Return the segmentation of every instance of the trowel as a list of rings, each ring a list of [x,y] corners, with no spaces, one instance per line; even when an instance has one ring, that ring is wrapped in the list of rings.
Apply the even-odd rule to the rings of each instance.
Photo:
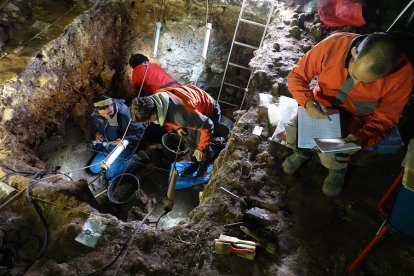
[[[257,223],[263,226],[268,226],[273,224],[277,222],[277,218],[276,214],[264,209],[256,207],[252,207],[244,211],[245,217],[253,222]],[[241,203],[244,209],[245,208],[249,206],[246,201],[242,198],[236,195],[223,187],[220,187],[221,190],[225,192],[233,198],[236,199],[241,202]]]

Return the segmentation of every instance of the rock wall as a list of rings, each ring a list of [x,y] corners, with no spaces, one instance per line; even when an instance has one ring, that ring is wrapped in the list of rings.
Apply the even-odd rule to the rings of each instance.
[[[35,55],[24,72],[15,79],[7,81],[0,88],[0,115],[2,132],[3,156],[19,156],[31,165],[41,166],[33,152],[50,134],[59,131],[64,135],[64,122],[72,116],[88,134],[88,118],[91,101],[95,95],[105,93],[119,97],[131,98],[130,74],[131,70],[127,64],[130,55],[139,52],[150,56],[152,46],[155,18],[163,23],[157,59],[151,61],[157,62],[181,83],[186,84],[192,79],[205,89],[218,86],[225,61],[228,42],[231,38],[239,6],[228,6],[229,3],[210,3],[209,21],[213,23],[213,31],[211,35],[207,61],[201,62],[200,57],[203,41],[206,9],[205,2],[197,1],[192,2],[182,1],[162,5],[158,2],[114,1],[98,1],[96,5],[66,28],[61,36],[47,45]],[[194,71],[198,72],[195,79]]]
[[[119,52],[116,47],[120,42],[123,24],[126,19],[126,13],[122,4],[114,1],[93,7],[88,13],[81,16],[70,26],[66,28],[60,37],[43,48],[32,60],[25,71],[15,80],[8,80],[0,90],[1,100],[0,112],[3,137],[2,142],[13,151],[12,155],[24,158],[17,148],[23,147],[25,152],[30,153],[29,148],[34,149],[49,135],[57,130],[61,130],[75,105],[84,102],[91,102],[91,98],[96,94],[106,92],[111,83]]]

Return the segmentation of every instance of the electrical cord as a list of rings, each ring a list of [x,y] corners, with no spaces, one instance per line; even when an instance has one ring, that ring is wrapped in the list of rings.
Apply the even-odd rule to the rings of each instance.
[[[168,212],[169,214],[169,211],[165,211],[157,220],[155,224],[155,228],[157,229],[158,228],[158,224],[161,218],[164,217]]]
[[[42,244],[40,249],[34,258],[34,259],[30,260],[24,269],[20,273],[20,275],[22,275],[30,268],[33,263],[42,257],[45,252],[47,247],[49,234],[48,225],[45,218],[44,217],[40,208],[36,202],[34,200],[32,196],[32,190],[33,186],[39,182],[46,173],[45,171],[38,171],[33,177],[33,179],[37,179],[40,175],[40,179],[32,183],[30,181],[28,185],[27,184],[26,195],[28,200],[34,209],[36,213],[40,219],[43,227],[43,235]]]
[[[15,199],[21,195],[22,193],[26,191],[27,187],[25,187],[16,194],[9,199],[7,201],[0,205],[0,211],[6,207],[8,205]],[[0,181],[7,177],[11,175],[19,174],[20,175],[30,175],[34,176],[40,172],[34,173],[22,172],[14,171],[12,172],[7,174],[0,178]],[[72,181],[74,180],[69,176],[63,173],[55,172],[47,172],[47,174],[56,174],[63,175],[67,177]],[[51,178],[50,176],[49,178]]]
[[[154,206],[147,214],[140,223],[136,226],[122,246],[120,250],[116,256],[110,261],[107,264],[95,271],[86,273],[82,273],[79,275],[84,276],[89,276],[100,275],[116,262],[121,255],[124,250],[125,250],[125,254],[122,258],[121,262],[117,269],[118,270],[123,261],[128,249],[131,244],[133,239],[132,239],[135,234],[141,227],[147,219],[154,209]],[[131,242],[131,243],[128,242],[132,241]]]

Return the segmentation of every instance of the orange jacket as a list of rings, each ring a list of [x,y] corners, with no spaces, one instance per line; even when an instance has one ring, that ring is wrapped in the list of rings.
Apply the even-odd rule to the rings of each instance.
[[[138,94],[146,71],[145,81],[143,85],[142,90],[143,95],[147,95],[148,96],[156,93],[157,90],[163,87],[175,87],[179,85],[166,71],[157,64],[153,63],[149,63],[147,64],[141,64],[137,66],[133,69],[132,76],[132,84],[134,93]],[[148,65],[148,70],[146,69]]]
[[[353,86],[341,107],[355,117],[362,120],[363,124],[353,134],[362,138],[362,143],[364,147],[375,145],[386,137],[395,126],[411,92],[414,82],[414,69],[405,55],[401,55],[397,65],[393,71],[372,83],[359,83]],[[362,35],[341,32],[333,34],[313,47],[294,67],[287,78],[289,90],[300,105],[304,105],[307,100],[314,99],[323,103],[328,106],[332,106],[340,88],[348,77],[349,52],[352,47],[354,39]],[[309,89],[309,84],[316,75],[318,84],[313,90]]]
[[[193,85],[184,85],[186,86],[174,87],[170,87],[158,90],[157,93],[162,92],[167,92],[168,96],[170,97],[168,109],[166,116],[166,120],[163,126],[167,131],[176,130],[183,127],[192,129],[198,131],[200,135],[198,143],[198,149],[203,150],[208,146],[211,139],[211,135],[214,129],[214,123],[210,118],[214,111],[216,102],[207,92]]]

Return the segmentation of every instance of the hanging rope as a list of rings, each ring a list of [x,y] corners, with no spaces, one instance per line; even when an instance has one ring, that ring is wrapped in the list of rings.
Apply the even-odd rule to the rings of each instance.
[[[6,0],[0,7],[1,10],[9,1],[10,0]]]
[[[74,9],[77,6],[72,6],[72,7],[59,17],[55,19],[52,23],[47,26],[42,30],[34,36],[28,40],[21,43],[20,44],[21,46],[25,46],[26,45],[30,42],[37,38],[43,33],[46,31],[58,21]]]
[[[206,0],[206,26],[208,24],[209,20],[208,21],[209,13],[209,4],[208,0]]]

